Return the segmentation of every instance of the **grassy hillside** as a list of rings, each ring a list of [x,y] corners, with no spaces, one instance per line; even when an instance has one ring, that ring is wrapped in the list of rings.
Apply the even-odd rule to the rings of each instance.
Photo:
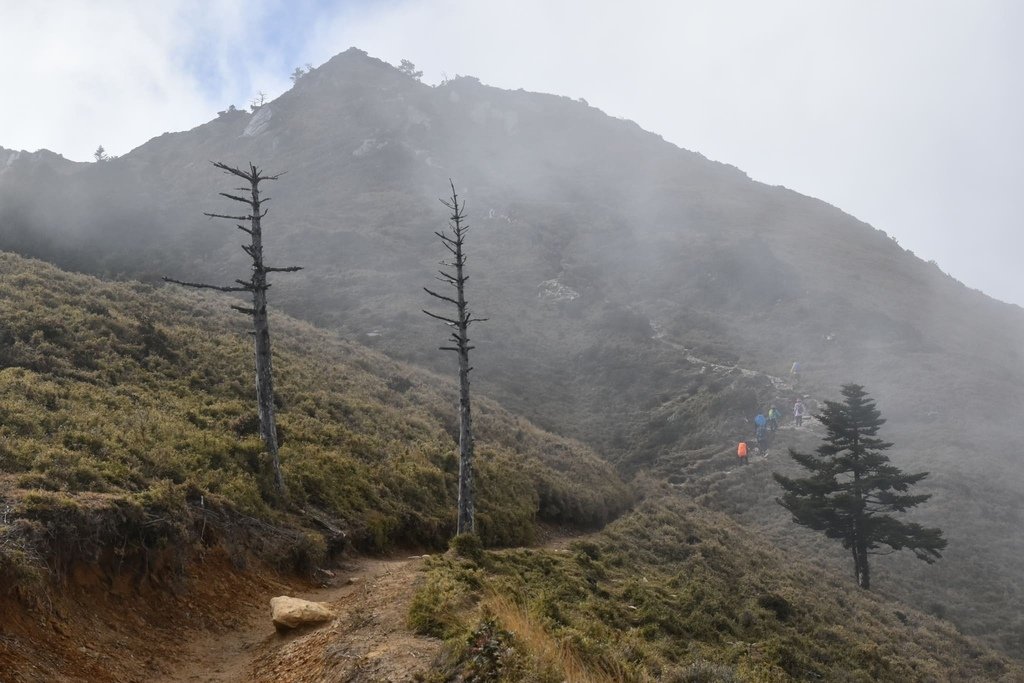
[[[418,629],[448,638],[449,655],[435,670],[438,682],[461,674],[466,680],[693,681],[1016,681],[1024,675],[1020,666],[960,635],[951,624],[907,607],[882,594],[866,592],[789,553],[767,548],[755,533],[727,518],[662,492],[603,531],[560,550],[510,550],[433,558],[409,616]]]
[[[180,571],[191,543],[225,544],[240,563],[253,553],[287,568],[310,569],[340,547],[339,529],[358,547],[374,550],[396,545],[441,548],[453,531],[456,488],[455,393],[449,381],[418,371],[284,317],[273,319],[284,475],[291,495],[287,505],[274,500],[254,417],[251,350],[242,316],[227,311],[226,300],[134,284],[110,284],[3,253],[0,257],[0,499],[4,512],[0,529],[0,568],[25,578],[47,567],[63,577],[77,563],[100,563],[108,571],[144,571],[156,562]],[[483,541],[494,546],[529,543],[540,521],[597,527],[628,505],[628,491],[610,467],[581,445],[543,433],[480,396],[478,404],[478,521]],[[7,590],[27,588],[25,582],[3,582]]]
[[[67,274],[43,263],[0,254],[0,490],[4,512],[0,548],[4,585],[26,598],[43,593],[53,575],[74,585],[87,565],[104,585],[173,586],[199,550],[217,548],[238,565],[255,558],[288,570],[310,570],[344,546],[330,528],[339,528],[358,547],[442,546],[452,531],[455,493],[454,389],[449,382],[280,315],[274,318],[283,464],[292,503],[276,502],[255,430],[245,319],[226,310],[224,298]],[[567,668],[608,680],[668,679],[785,680],[813,675],[838,680],[1015,680],[1015,665],[958,636],[952,627],[878,596],[861,594],[844,581],[784,557],[724,518],[666,497],[567,552],[518,550],[484,554],[464,548],[475,559],[437,558],[417,600],[412,619],[422,629],[451,639],[450,657],[438,665],[438,677],[471,667],[501,666],[508,680],[559,680]],[[539,521],[583,527],[603,525],[626,508],[631,496],[611,467],[578,443],[546,434],[481,397],[478,406],[481,535],[487,545],[516,545],[532,541]],[[690,397],[692,416],[722,415],[708,430],[740,429],[746,404],[774,389],[768,379],[689,364]],[[659,476],[671,476],[671,445],[680,434],[662,440]]]

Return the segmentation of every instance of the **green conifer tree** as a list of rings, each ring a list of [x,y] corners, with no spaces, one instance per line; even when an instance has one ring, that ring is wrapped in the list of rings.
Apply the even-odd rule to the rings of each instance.
[[[907,474],[891,464],[884,451],[894,445],[877,438],[878,430],[886,421],[860,384],[847,384],[842,387],[844,402],[827,401],[819,418],[827,431],[824,441],[813,454],[799,453],[790,448],[790,456],[811,473],[807,478],[792,479],[776,473],[774,477],[785,491],[778,502],[792,513],[794,522],[824,533],[829,538],[840,540],[853,557],[855,574],[859,587],[870,589],[869,554],[885,554],[908,548],[920,559],[932,564],[947,544],[939,528],[926,528],[917,523],[901,522],[890,515],[895,512],[903,512],[931,498],[929,494],[909,494],[908,490],[926,477],[928,473]]]

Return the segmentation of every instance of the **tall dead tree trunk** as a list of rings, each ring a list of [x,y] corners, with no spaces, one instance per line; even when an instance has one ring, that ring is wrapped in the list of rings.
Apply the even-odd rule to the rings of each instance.
[[[452,193],[450,201],[442,199],[442,203],[451,211],[448,234],[435,232],[452,256],[452,260],[445,260],[440,263],[444,268],[454,268],[454,274],[442,269],[436,279],[455,288],[455,298],[442,295],[425,287],[425,292],[455,308],[455,317],[443,316],[424,310],[427,315],[445,323],[452,331],[449,341],[455,345],[438,347],[442,350],[457,352],[459,361],[459,386],[460,390],[459,407],[460,425],[459,444],[460,448],[457,534],[475,533],[475,507],[473,477],[473,465],[474,445],[472,426],[469,373],[473,369],[469,364],[469,351],[474,348],[469,342],[468,329],[472,323],[486,321],[486,318],[472,318],[465,295],[465,287],[468,277],[465,273],[466,256],[464,250],[464,240],[469,226],[465,223],[464,202],[460,205],[454,185],[450,179]]]
[[[222,192],[221,196],[248,206],[248,215],[236,215],[205,213],[209,217],[248,222],[248,227],[239,223],[235,226],[250,237],[250,245],[242,245],[242,250],[252,258],[252,272],[249,280],[236,280],[236,286],[221,286],[181,281],[165,277],[165,281],[193,288],[211,289],[223,292],[250,292],[252,297],[252,307],[234,306],[230,307],[252,317],[255,352],[256,389],[261,438],[271,459],[276,490],[284,498],[287,493],[281,470],[278,448],[274,397],[271,346],[267,310],[267,291],[271,285],[267,281],[267,274],[273,272],[294,272],[302,269],[298,266],[272,267],[264,264],[261,220],[268,213],[261,205],[270,199],[260,196],[259,182],[278,179],[281,174],[267,175],[250,163],[247,171],[218,162],[212,162],[215,167],[247,181],[249,185],[235,190],[249,195],[243,196]]]

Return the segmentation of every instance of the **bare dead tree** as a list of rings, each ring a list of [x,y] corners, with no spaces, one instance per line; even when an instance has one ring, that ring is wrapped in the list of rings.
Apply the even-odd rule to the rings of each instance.
[[[424,287],[428,294],[454,307],[454,317],[443,316],[424,310],[425,314],[444,323],[452,330],[449,340],[453,345],[440,347],[440,350],[457,352],[459,361],[459,377],[460,397],[459,404],[460,426],[459,443],[460,447],[457,534],[475,533],[475,510],[473,476],[473,462],[474,446],[471,415],[469,373],[473,369],[469,364],[469,351],[475,347],[469,345],[468,328],[473,323],[487,320],[472,317],[465,296],[465,287],[468,277],[465,273],[466,256],[464,250],[464,240],[469,227],[465,222],[465,203],[460,204],[451,179],[451,200],[439,200],[451,211],[448,234],[435,232],[451,255],[453,260],[442,260],[441,265],[445,268],[454,268],[454,274],[442,269],[435,278],[455,289],[455,298],[443,295]]]
[[[267,266],[264,262],[261,220],[269,213],[261,206],[270,199],[260,196],[259,182],[276,180],[283,174],[267,175],[250,162],[248,170],[239,169],[220,162],[213,162],[214,166],[231,175],[239,177],[248,182],[248,187],[235,188],[237,192],[247,193],[247,197],[224,192],[218,193],[225,198],[247,205],[249,211],[244,215],[204,213],[207,217],[241,221],[235,226],[250,237],[250,244],[240,247],[253,260],[250,280],[237,280],[235,285],[221,286],[183,281],[165,277],[164,281],[192,288],[210,289],[222,292],[249,292],[252,297],[252,308],[232,305],[233,309],[252,317],[255,345],[256,388],[261,437],[270,456],[277,490],[283,498],[287,494],[281,470],[277,437],[270,338],[267,310],[267,291],[271,285],[267,281],[268,272],[294,272],[302,269],[298,266],[278,267]]]

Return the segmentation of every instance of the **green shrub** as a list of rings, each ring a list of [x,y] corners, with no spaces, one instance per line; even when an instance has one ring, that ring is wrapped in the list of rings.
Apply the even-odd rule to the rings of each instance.
[[[463,533],[452,537],[449,547],[457,556],[468,559],[476,563],[482,562],[484,556],[483,545],[479,536],[473,533]]]
[[[418,634],[441,638],[450,638],[466,631],[463,612],[470,603],[470,588],[458,577],[444,572],[428,572],[424,582],[412,599],[407,620],[410,628]]]

